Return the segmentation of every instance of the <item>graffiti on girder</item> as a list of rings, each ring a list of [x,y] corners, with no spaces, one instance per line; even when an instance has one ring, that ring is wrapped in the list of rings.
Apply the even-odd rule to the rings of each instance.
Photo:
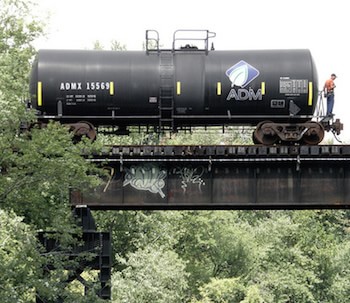
[[[206,184],[202,178],[203,175],[205,171],[205,169],[203,166],[199,166],[195,168],[191,167],[193,166],[190,166],[186,167],[179,168],[174,172],[179,175],[180,175],[182,186],[181,184],[181,189],[182,187],[184,194],[189,184],[198,184],[198,188],[200,192],[201,190],[201,186]]]
[[[148,191],[152,193],[158,193],[162,198],[166,197],[163,191],[165,184],[165,179],[167,174],[166,170],[161,168],[157,165],[150,163],[146,163],[138,166],[134,165],[129,168],[125,168],[125,178],[123,184],[124,187],[129,185],[138,190]]]

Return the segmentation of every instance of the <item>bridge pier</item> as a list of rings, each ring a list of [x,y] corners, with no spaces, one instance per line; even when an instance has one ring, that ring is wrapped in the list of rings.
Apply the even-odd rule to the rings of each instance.
[[[111,236],[110,232],[98,232],[93,218],[89,208],[85,206],[77,206],[74,210],[74,216],[77,220],[78,225],[82,226],[82,234],[80,239],[82,244],[75,247],[70,250],[63,250],[55,238],[48,236],[55,233],[53,232],[39,232],[39,240],[45,249],[45,253],[47,254],[60,252],[62,255],[66,255],[70,260],[81,260],[75,271],[69,268],[66,269],[71,271],[65,283],[68,284],[77,279],[84,287],[85,296],[90,286],[81,275],[82,273],[87,267],[99,271],[99,286],[97,296],[107,300],[111,299],[111,290],[110,286],[111,272]],[[37,293],[36,303],[51,303],[51,301],[44,301]],[[88,260],[80,256],[85,253],[89,253],[90,255]],[[64,302],[62,298],[58,298],[54,303]],[[45,270],[47,271],[54,270],[56,269],[49,266]]]

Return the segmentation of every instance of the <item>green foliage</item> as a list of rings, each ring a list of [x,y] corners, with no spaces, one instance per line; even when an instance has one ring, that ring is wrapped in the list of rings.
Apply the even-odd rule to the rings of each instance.
[[[22,218],[18,217],[12,212],[7,212],[1,209],[0,210],[0,294],[1,302],[5,303],[20,302],[29,302],[34,300],[34,288],[40,284],[41,265],[39,252],[34,232],[32,231],[30,227],[22,222]]]
[[[95,50],[103,50],[104,48],[100,41],[96,40],[94,43],[93,48]]]
[[[249,273],[254,263],[256,249],[256,245],[253,238],[250,226],[245,222],[241,220],[236,212],[213,211],[209,212],[188,212],[184,215],[183,226],[183,234],[176,247],[178,254],[188,260],[187,269],[191,274],[189,279],[189,283],[195,295],[200,287],[209,282],[211,278],[226,278],[243,276]]]
[[[189,130],[181,130],[176,133],[171,133],[157,134],[156,132],[152,132],[152,128],[142,127],[129,127],[130,135],[126,136],[119,136],[111,135],[107,136],[99,135],[98,140],[104,144],[127,145],[140,145],[144,144],[151,145],[219,145],[242,144],[252,144],[252,133],[253,131],[251,127],[236,127],[230,126],[228,127],[196,127]]]
[[[43,33],[43,22],[33,14],[35,5],[30,1],[18,0],[2,0],[0,8],[0,208],[0,269],[2,273],[0,279],[0,290],[1,302],[34,302],[36,290],[41,298],[53,301],[63,298],[64,302],[97,302],[96,294],[92,292],[87,298],[66,288],[66,281],[79,264],[79,259],[70,260],[65,252],[69,251],[77,242],[78,229],[72,218],[69,200],[69,188],[83,189],[97,185],[98,179],[94,174],[99,172],[80,155],[83,150],[87,152],[93,148],[91,143],[86,141],[73,145],[72,138],[67,129],[55,123],[49,124],[45,129],[32,128],[30,132],[20,132],[20,126],[35,122],[33,113],[26,109],[22,98],[28,97],[28,77],[34,52],[33,41]],[[53,253],[47,254],[40,249],[33,231],[38,229],[53,230],[58,233],[50,235],[60,242],[60,248]],[[91,255],[81,255],[80,261],[88,259]],[[47,272],[47,268],[55,269]]]
[[[183,232],[181,228],[183,217],[183,213],[174,211],[117,211],[95,211],[93,214],[100,230],[109,230],[112,232],[113,244],[115,252],[117,252],[119,256],[126,257],[127,254],[134,252],[140,249],[144,249],[150,246],[160,246],[167,249],[173,249],[178,242]],[[119,269],[118,265],[115,269]]]
[[[193,128],[191,132],[185,132],[181,131],[175,134],[172,134],[170,138],[164,137],[162,144],[175,145],[180,145],[184,144],[193,145],[219,145],[242,144],[252,144],[252,132],[253,132],[251,127],[238,127],[229,126],[225,127],[207,127],[209,128],[199,127]]]
[[[121,271],[115,273],[112,280],[113,288],[113,302],[117,303],[122,302],[149,303],[157,302],[158,303],[180,303],[184,302],[185,292],[187,285],[185,267],[184,261],[181,260],[175,252],[167,250],[158,246],[149,246],[143,250],[141,249],[127,255],[127,259],[121,258],[117,259],[125,268]]]
[[[43,24],[37,17],[32,14],[33,5],[31,1],[17,0],[3,0],[0,7],[0,126],[0,138],[5,139],[11,142],[19,128],[20,122],[25,122],[32,119],[32,116],[25,111],[24,105],[21,101],[28,96],[28,77],[31,66],[31,60],[35,52],[32,42],[43,33]],[[2,139],[0,145],[1,151],[3,149],[1,144],[6,144]]]
[[[98,222],[104,222],[100,228],[112,230],[116,250],[124,260],[115,267],[119,274],[119,283],[127,272],[135,276],[139,274],[145,279],[151,279],[150,273],[144,274],[148,265],[141,261],[139,265],[132,266],[128,261],[133,254],[139,254],[155,246],[166,247],[165,251],[174,251],[184,262],[187,284],[186,297],[182,302],[232,302],[250,303],[301,302],[345,302],[349,296],[349,270],[347,266],[349,259],[349,213],[345,211],[194,211],[172,212],[146,212],[124,211],[113,213],[97,213]],[[127,282],[129,292],[136,282]],[[118,289],[120,285],[113,280],[113,289]]]
[[[240,282],[239,278],[233,278],[219,279],[213,278],[209,283],[200,288],[201,300],[195,302],[202,303],[235,303],[240,302],[244,299],[246,290],[244,285]]]
[[[111,43],[111,50],[116,51],[123,51],[127,50],[126,45],[121,43],[116,40],[112,40]]]
[[[347,232],[348,218],[347,212],[337,211],[312,211],[276,212],[238,212],[235,220],[231,221],[236,226],[232,231],[227,227],[227,233],[233,232],[239,240],[244,239],[249,234],[247,250],[250,254],[240,254],[240,262],[230,262],[229,253],[225,257],[227,265],[233,269],[218,273],[213,270],[209,281],[210,271],[206,271],[206,278],[204,269],[215,268],[214,264],[220,260],[220,253],[215,258],[215,262],[208,256],[212,253],[209,249],[204,250],[197,256],[198,249],[191,249],[195,259],[190,261],[187,268],[192,274],[202,268],[196,276],[197,285],[201,285],[197,294],[200,302],[220,302],[219,297],[225,301],[230,292],[225,290],[223,279],[239,278],[240,284],[244,286],[244,296],[241,302],[345,302],[349,295],[349,289],[345,284],[346,279],[349,283],[348,270],[341,269],[337,266],[347,263],[349,236]],[[217,251],[224,252],[226,246],[230,246],[230,251],[237,251],[237,245],[235,246],[228,240],[220,242],[217,234],[213,234],[211,225],[192,226],[199,227],[200,243],[203,242],[204,227],[209,238],[206,242],[217,245]],[[240,230],[240,225],[247,219],[248,228]],[[221,285],[212,288],[213,281]],[[191,289],[196,294],[194,284]],[[246,262],[250,266],[241,266]],[[254,243],[254,245],[249,247],[249,243]],[[184,255],[191,254],[190,250]],[[197,259],[197,265],[193,265]],[[204,218],[209,214],[205,213]],[[223,239],[228,239],[226,235]],[[217,289],[217,293],[212,289]],[[188,239],[186,241],[188,247]]]
[[[261,292],[257,285],[249,285],[246,289],[246,295],[244,299],[244,300],[241,301],[241,303],[262,303],[266,302],[262,297]]]
[[[329,284],[328,292],[322,295],[323,298],[330,298],[333,302],[346,303],[350,295],[350,282],[349,284],[350,269],[348,265],[350,261],[350,244],[348,240],[346,243],[339,243],[337,247],[334,248],[335,254],[332,250],[333,260],[333,271],[331,276],[332,278]]]
[[[122,51],[126,50],[126,45],[122,44],[116,40],[112,40],[111,42],[110,49],[114,51]],[[103,50],[105,49],[101,42],[98,40],[96,40],[93,45],[93,49],[96,50]]]
[[[82,142],[76,145],[72,144],[72,138],[67,129],[53,122],[43,129],[34,129],[29,133],[19,133],[8,129],[0,135],[0,144],[2,151],[0,158],[0,208],[15,212],[23,217],[23,221],[31,225],[33,229],[51,230],[57,232],[50,235],[60,243],[59,249],[52,254],[44,254],[39,258],[34,259],[40,270],[27,277],[32,279],[30,283],[25,280],[19,280],[37,290],[40,296],[45,299],[56,300],[59,296],[64,298],[65,302],[80,302],[82,294],[77,295],[66,287],[66,281],[69,273],[73,272],[79,266],[79,259],[70,260],[67,254],[73,246],[78,244],[76,237],[80,232],[72,217],[69,201],[69,191],[70,187],[83,189],[97,185],[99,181],[96,176],[87,174],[95,171],[94,167],[81,156],[82,149],[87,151],[94,146],[88,142]],[[21,262],[23,267],[29,266],[32,258],[28,252],[23,249],[24,257],[18,258],[15,250],[8,255],[10,259],[16,258]],[[81,255],[80,260],[87,259],[91,256]],[[42,269],[49,268],[54,269],[46,272]],[[1,224],[1,231],[5,229],[5,225]],[[27,286],[19,284],[18,288]],[[93,294],[94,299],[97,295]]]
[[[0,176],[0,196],[1,206],[13,209],[17,214],[25,216],[25,220],[39,228],[46,228],[51,227],[60,231],[69,221],[70,216],[69,197],[69,188],[75,188],[84,189],[98,184],[98,179],[92,175],[86,175],[95,168],[81,157],[81,151],[89,149],[89,143],[73,144],[71,136],[66,129],[53,123],[44,129],[33,129],[29,135],[13,135],[11,141],[4,137],[0,137],[0,143],[4,154],[0,159],[0,166],[4,172]]]
[[[35,52],[34,48],[32,44],[35,39],[43,34],[43,23],[40,18],[34,15],[34,5],[31,1],[19,0],[2,0],[0,8],[0,80],[1,94],[12,101],[17,97],[23,97],[27,95],[28,89],[28,76],[30,68],[30,60],[33,56]]]
[[[5,303],[16,302],[35,302],[36,292],[44,301],[49,300],[56,301],[61,298],[66,302],[76,303],[81,302],[103,302],[97,298],[96,293],[91,290],[88,295],[84,297],[82,292],[79,293],[67,287],[65,282],[68,278],[68,274],[77,266],[78,259],[73,261],[68,259],[67,255],[63,253],[65,248],[63,244],[54,254],[44,254],[37,241],[36,234],[31,227],[23,222],[23,218],[17,216],[11,211],[5,211],[0,209],[0,292],[1,302]],[[56,269],[45,272],[45,270],[48,266]],[[80,260],[86,260],[88,256],[80,256]]]
[[[152,133],[147,132],[146,128],[129,127],[130,135],[116,135],[112,134],[110,135],[105,135],[101,132],[96,140],[101,144],[106,145],[142,145],[146,144],[151,145],[159,144],[160,140],[160,136],[156,133],[150,132]]]

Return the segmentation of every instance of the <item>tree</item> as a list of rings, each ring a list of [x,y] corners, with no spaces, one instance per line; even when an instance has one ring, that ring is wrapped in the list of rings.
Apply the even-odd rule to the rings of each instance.
[[[253,127],[247,127],[227,126],[225,127],[210,127],[206,128],[202,127],[195,127],[190,130],[192,131],[182,132],[176,133],[171,135],[171,138],[164,137],[161,144],[175,144],[173,145],[182,144],[205,145],[215,145],[246,144],[252,144],[252,137]]]
[[[200,288],[200,293],[201,297],[200,301],[194,301],[198,303],[204,302],[202,303],[231,303],[242,302],[245,296],[246,290],[245,286],[240,282],[239,278],[231,278],[219,279],[213,278],[209,283],[201,287]]]
[[[93,214],[98,227],[102,230],[112,230],[112,235],[114,248],[120,257],[126,258],[126,255],[134,252],[140,249],[145,249],[149,246],[160,246],[169,250],[173,250],[183,232],[182,228],[183,213],[175,211],[94,211]]]
[[[127,259],[121,258],[118,261],[126,267],[121,271],[115,273],[112,278],[113,292],[113,302],[118,303],[124,302],[147,303],[157,302],[158,303],[180,303],[184,302],[185,295],[185,291],[187,287],[187,275],[184,262],[179,258],[175,252],[167,250],[158,246],[149,246],[143,250],[140,249],[133,253],[128,254]]]
[[[127,48],[125,44],[123,44],[116,40],[112,40],[111,43],[111,50],[116,51],[123,51],[127,50]]]
[[[237,212],[223,211],[207,211],[205,212],[185,212],[182,224],[182,235],[178,243],[175,247],[178,254],[187,261],[187,271],[191,273],[189,279],[189,285],[193,295],[197,295],[201,287],[209,282],[213,278],[221,279],[228,278],[233,278],[248,275],[255,263],[257,248],[253,236],[254,235],[249,224],[240,219]]]
[[[346,265],[349,259],[349,212],[325,210],[321,211],[183,211],[177,212],[145,211],[95,212],[100,228],[112,230],[115,250],[118,254],[118,261],[121,257],[125,262],[117,262],[114,268],[119,272],[118,284],[114,279],[112,289],[117,292],[122,282],[127,284],[129,291],[136,282],[126,282],[124,274],[132,272],[132,277],[139,275],[145,280],[150,279],[152,274],[143,267],[150,266],[142,262],[132,267],[129,261],[134,254],[141,254],[155,246],[161,246],[163,251],[174,251],[185,265],[186,278],[188,285],[184,302],[199,302],[203,303],[226,302],[237,295],[242,303],[283,302],[346,302],[349,292],[349,272]],[[157,270],[151,267],[153,272],[165,270],[159,262]]]
[[[33,289],[40,284],[41,265],[39,252],[34,232],[29,226],[22,222],[22,218],[18,217],[12,212],[7,212],[1,209],[0,210],[0,291],[1,302],[5,303],[16,302],[28,302],[33,301],[35,293]]]
[[[56,230],[62,232],[72,229],[67,227],[72,224],[71,213],[69,201],[69,192],[70,188],[86,189],[90,186],[96,186],[99,182],[95,175],[87,175],[96,169],[81,156],[81,150],[88,150],[91,144],[86,142],[74,145],[68,130],[55,123],[44,129],[33,129],[29,134],[12,134],[11,139],[9,134],[0,138],[0,142],[4,156],[0,158],[0,166],[4,170],[0,177],[0,195],[1,207],[14,210],[19,215],[24,216],[26,222],[37,227],[35,228]]]
[[[71,135],[66,128],[52,122],[45,128],[41,129],[33,127],[29,133],[20,130],[21,125],[35,122],[34,114],[27,109],[23,100],[28,91],[28,77],[34,52],[33,41],[43,33],[43,22],[32,14],[35,10],[33,2],[21,0],[3,0],[0,9],[0,152],[0,205],[1,217],[0,234],[4,237],[0,249],[2,271],[8,271],[1,278],[1,283],[2,299],[13,298],[12,302],[33,302],[36,288],[40,297],[52,300],[62,297],[67,302],[87,302],[81,295],[77,297],[66,285],[68,273],[78,264],[63,253],[65,249],[77,244],[76,236],[80,233],[72,217],[69,201],[69,191],[71,187],[83,190],[98,183],[98,178],[93,174],[99,172],[81,156],[83,150],[89,152],[93,146],[91,142],[83,141],[78,144],[73,144]],[[39,256],[38,244],[32,231],[39,229],[57,231],[51,236],[59,240],[61,250],[54,254],[45,254],[41,249]],[[56,269],[47,274],[43,274],[49,266]],[[11,220],[5,221],[4,214],[8,213]],[[91,301],[96,303],[96,294],[90,294],[95,299]],[[16,216],[22,216],[19,220]]]
[[[30,68],[30,63],[35,51],[33,43],[37,38],[43,34],[43,22],[39,17],[34,15],[35,10],[33,2],[22,0],[2,0],[0,11],[0,74],[1,94],[12,101],[27,96],[28,88],[28,76]]]
[[[116,40],[112,40],[111,43],[110,49],[113,51],[122,51],[126,50],[126,45],[121,43],[120,42]],[[104,47],[102,43],[98,40],[96,40],[93,45],[93,49],[96,50],[104,50]]]
[[[100,41],[98,40],[97,39],[94,43],[93,48],[95,50],[103,50],[104,48]]]
[[[350,282],[349,284],[350,269],[348,265],[350,261],[350,244],[348,240],[346,243],[340,243],[335,249],[336,253],[333,255],[334,263],[334,273],[332,278],[332,282],[328,288],[328,296],[333,302],[342,303],[346,303],[350,295]]]

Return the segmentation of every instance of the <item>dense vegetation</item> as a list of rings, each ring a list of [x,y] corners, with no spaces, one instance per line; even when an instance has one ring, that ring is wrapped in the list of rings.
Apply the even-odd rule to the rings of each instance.
[[[114,212],[97,214],[102,228],[113,230],[116,259],[115,272],[113,276],[113,297],[115,302],[246,302],[347,302],[350,294],[348,261],[350,257],[348,211],[217,211],[157,212]]]
[[[350,212],[343,210],[316,210],[312,211],[205,211],[159,212],[123,211],[93,212],[100,231],[112,231],[114,255],[112,285],[113,297],[112,302],[159,303],[180,302],[199,303],[326,302],[347,303],[350,295]],[[0,223],[0,302],[35,302],[36,293],[44,300],[70,302],[100,302],[93,291],[83,298],[81,290],[77,285],[68,285],[64,282],[75,265],[63,253],[45,254],[36,239],[38,230],[57,231],[51,236],[59,238],[62,250],[76,244],[73,235],[80,232],[72,219],[68,196],[70,188],[86,188],[96,186],[98,170],[79,156],[82,149],[88,150],[93,147],[90,142],[72,143],[71,136],[64,127],[52,123],[45,129],[33,128],[30,133],[19,131],[21,123],[35,120],[33,114],[26,110],[22,101],[26,97],[30,64],[34,54],[33,41],[43,33],[43,25],[40,19],[33,15],[32,3],[24,0],[2,0],[0,11]],[[188,142],[201,143],[241,142],[247,138],[236,132],[232,135],[226,134],[219,138],[217,134],[186,136]],[[142,135],[126,139],[138,143],[153,142],[158,139],[151,136]],[[170,139],[163,138],[162,143],[184,142],[185,138],[179,135]],[[93,272],[86,271],[86,277],[92,281],[96,278]],[[44,269],[54,265],[55,270],[48,272]]]

